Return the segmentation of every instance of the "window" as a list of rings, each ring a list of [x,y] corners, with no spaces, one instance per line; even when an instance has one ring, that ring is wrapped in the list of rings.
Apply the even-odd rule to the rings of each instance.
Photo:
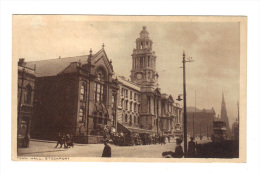
[[[149,96],[148,98],[148,104],[147,102],[148,106],[148,113],[151,113],[151,101]]]
[[[125,95],[124,94],[124,90],[125,89],[121,88],[121,96]]]
[[[134,105],[134,112],[136,112],[136,102]]]
[[[132,91],[130,91],[130,99],[132,99]]]
[[[128,90],[125,90],[125,93],[127,99],[128,97]]]
[[[85,100],[85,96],[86,92],[85,88],[85,84],[84,83],[81,85],[80,92],[80,100]]]
[[[134,93],[134,99],[136,102],[136,93]]]
[[[150,56],[148,56],[148,68],[150,65]]]
[[[102,84],[96,83],[95,86],[94,91],[95,95],[94,96],[94,100],[97,102],[104,102],[104,89]]]
[[[24,94],[24,102],[27,104],[31,104],[31,100],[32,90],[31,86],[28,84],[25,89]]]
[[[125,104],[125,110],[128,110],[128,101],[126,99]]]
[[[132,102],[130,102],[130,111],[132,111]]]
[[[140,112],[140,105],[138,105],[138,112]]]
[[[140,60],[140,68],[143,68],[143,57],[141,57]]]
[[[123,110],[124,105],[123,107],[124,103],[124,99],[121,100],[121,106]]]
[[[112,108],[115,108],[115,94],[113,94],[112,97],[112,102],[111,100]]]
[[[132,124],[132,115],[130,115],[129,123]]]
[[[128,120],[128,117],[126,113],[125,118],[125,122],[129,121]]]
[[[134,124],[136,124],[136,116],[134,116]]]
[[[83,122],[84,111],[83,108],[80,108],[79,113],[79,122]]]

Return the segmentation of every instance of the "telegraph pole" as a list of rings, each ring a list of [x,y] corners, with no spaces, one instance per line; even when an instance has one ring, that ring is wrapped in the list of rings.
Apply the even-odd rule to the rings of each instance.
[[[194,115],[196,114],[196,90],[195,92],[195,114],[193,112],[193,138],[195,138],[195,134],[194,123]]]
[[[183,62],[182,60],[183,64],[183,92],[184,100],[183,98],[184,106],[184,157],[187,157],[187,120],[186,105],[186,84],[185,69],[185,63],[188,62],[192,62],[191,58],[188,58],[188,60],[185,59],[185,53],[183,50]]]

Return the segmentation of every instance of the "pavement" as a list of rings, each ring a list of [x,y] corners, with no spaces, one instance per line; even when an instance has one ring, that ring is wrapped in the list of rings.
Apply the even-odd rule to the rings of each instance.
[[[101,157],[103,151],[104,145],[102,144],[77,144],[75,143],[73,148],[59,148],[55,148],[57,142],[53,141],[50,141],[31,139],[29,148],[18,148],[18,156],[25,157]],[[109,144],[111,148],[112,157],[125,157],[132,158],[130,157],[139,158],[162,158],[162,152],[169,151],[175,151],[176,144],[174,139],[171,142],[164,145],[157,144],[147,145],[124,146],[118,146],[111,144]],[[198,144],[202,144],[210,141],[208,140],[199,140],[195,140]],[[182,145],[183,147],[183,142]]]
[[[55,148],[57,142],[51,141],[35,140],[31,140],[29,148],[18,148],[18,156],[25,157],[101,157],[103,151],[104,145],[102,144],[74,144],[74,148],[59,148]],[[162,158],[162,152],[167,151],[175,151],[176,142],[171,142],[164,145],[157,144],[147,145],[125,146],[116,146],[112,144],[109,144],[111,148],[112,157],[120,157],[151,158]]]

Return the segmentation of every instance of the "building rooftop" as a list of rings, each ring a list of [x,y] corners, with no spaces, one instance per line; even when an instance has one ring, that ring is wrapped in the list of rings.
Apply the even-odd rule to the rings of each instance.
[[[33,69],[34,67],[36,68],[36,72],[35,73],[36,77],[52,76],[56,76],[57,74],[61,72],[73,62],[80,62],[81,64],[85,64],[87,63],[88,55],[81,55],[83,56],[78,56],[62,58],[61,57],[54,59],[43,60],[26,62],[26,66]],[[101,49],[101,50],[91,57],[91,59],[94,59],[96,55],[102,51],[104,49]]]
[[[127,86],[138,91],[140,91],[140,87],[136,84],[128,80],[127,80],[122,76],[118,76],[114,77],[117,78],[119,82],[126,86]]]

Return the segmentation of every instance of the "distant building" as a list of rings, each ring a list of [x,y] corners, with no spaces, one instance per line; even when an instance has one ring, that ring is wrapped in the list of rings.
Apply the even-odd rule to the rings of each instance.
[[[17,138],[18,143],[18,147],[20,147],[23,145],[24,139],[26,136],[30,137],[31,129],[31,123],[33,116],[34,95],[35,81],[36,76],[35,75],[35,67],[29,68],[24,60],[25,59],[19,59],[18,66],[18,100],[17,98],[18,104],[17,124],[18,134],[18,140]]]
[[[221,113],[220,120],[226,122],[226,129],[227,129],[226,133],[227,137],[231,137],[231,133],[230,128],[229,121],[227,113],[225,100],[224,97],[224,93],[222,93],[222,98],[221,109]]]
[[[239,124],[237,118],[236,120],[232,125],[232,138],[236,140],[240,139],[239,138]]]
[[[210,109],[205,109],[201,110],[197,108],[196,107],[196,111],[194,107],[187,107],[187,132],[191,137],[194,134],[195,137],[206,136],[211,137],[211,136],[213,133],[213,122],[216,114],[214,108]],[[193,129],[194,127],[194,131],[193,133]]]

